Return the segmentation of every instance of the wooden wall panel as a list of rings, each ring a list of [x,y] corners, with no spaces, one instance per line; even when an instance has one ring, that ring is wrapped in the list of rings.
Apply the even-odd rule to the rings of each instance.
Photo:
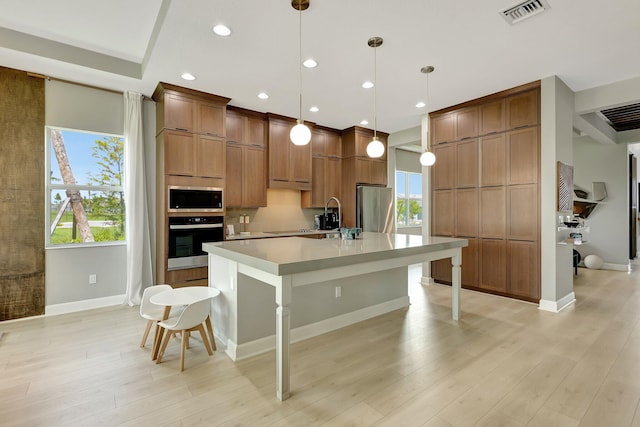
[[[0,145],[0,175],[2,182],[0,189],[0,235],[3,239],[0,248],[0,321],[44,314],[44,274],[45,270],[44,247],[44,139],[44,81],[40,78],[26,76],[26,72],[0,67]]]

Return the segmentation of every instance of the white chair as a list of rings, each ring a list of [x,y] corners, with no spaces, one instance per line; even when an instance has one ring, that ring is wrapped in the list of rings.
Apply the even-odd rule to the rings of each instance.
[[[210,311],[210,302],[211,298],[207,298],[188,305],[178,318],[171,318],[157,323],[158,327],[164,328],[166,331],[155,363],[160,363],[172,332],[181,332],[181,350],[180,371],[184,371],[184,359],[185,353],[188,343],[190,331],[196,331],[200,332],[203,343],[209,355],[213,355],[203,324],[209,315]]]
[[[145,331],[140,344],[141,349],[145,346],[150,330],[153,324],[163,319],[165,307],[154,304],[150,302],[150,298],[157,293],[173,288],[169,285],[165,284],[160,284],[148,287],[144,290],[140,306],[140,316],[143,318],[148,320]],[[157,326],[156,328],[156,335],[157,333]]]

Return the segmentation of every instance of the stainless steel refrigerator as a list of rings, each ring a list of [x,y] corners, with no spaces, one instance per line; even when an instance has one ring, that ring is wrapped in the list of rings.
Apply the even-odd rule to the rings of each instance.
[[[356,197],[356,227],[360,228],[364,231],[387,233],[392,233],[394,228],[394,198],[393,189],[385,187],[375,186],[357,186]]]

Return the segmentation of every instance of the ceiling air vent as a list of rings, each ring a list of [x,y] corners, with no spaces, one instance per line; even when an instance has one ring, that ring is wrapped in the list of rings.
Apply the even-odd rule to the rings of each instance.
[[[531,0],[529,1],[525,1],[505,9],[500,12],[504,19],[510,24],[514,24],[540,13],[550,8],[550,7],[546,0]]]

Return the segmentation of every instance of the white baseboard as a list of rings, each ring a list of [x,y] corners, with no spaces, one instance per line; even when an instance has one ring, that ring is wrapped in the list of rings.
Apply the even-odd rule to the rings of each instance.
[[[435,284],[434,278],[426,276],[421,276],[421,281],[420,283],[427,286]]]
[[[574,292],[569,293],[569,294],[557,301],[543,300],[541,299],[539,303],[539,309],[545,311],[557,313],[576,301]]]
[[[408,307],[410,304],[408,295],[396,299],[317,322],[299,327],[291,330],[291,343],[300,341],[332,331],[346,326],[402,308]],[[276,342],[275,335],[266,337],[238,345],[231,340],[227,340],[226,353],[233,361],[240,360],[270,351],[274,350],[276,346]]]
[[[602,269],[629,272],[630,270],[630,264],[619,264],[607,263],[603,263]]]
[[[99,308],[123,304],[126,295],[122,294],[123,295],[118,295],[79,301],[50,305],[45,306],[45,316],[69,313],[91,309]]]

